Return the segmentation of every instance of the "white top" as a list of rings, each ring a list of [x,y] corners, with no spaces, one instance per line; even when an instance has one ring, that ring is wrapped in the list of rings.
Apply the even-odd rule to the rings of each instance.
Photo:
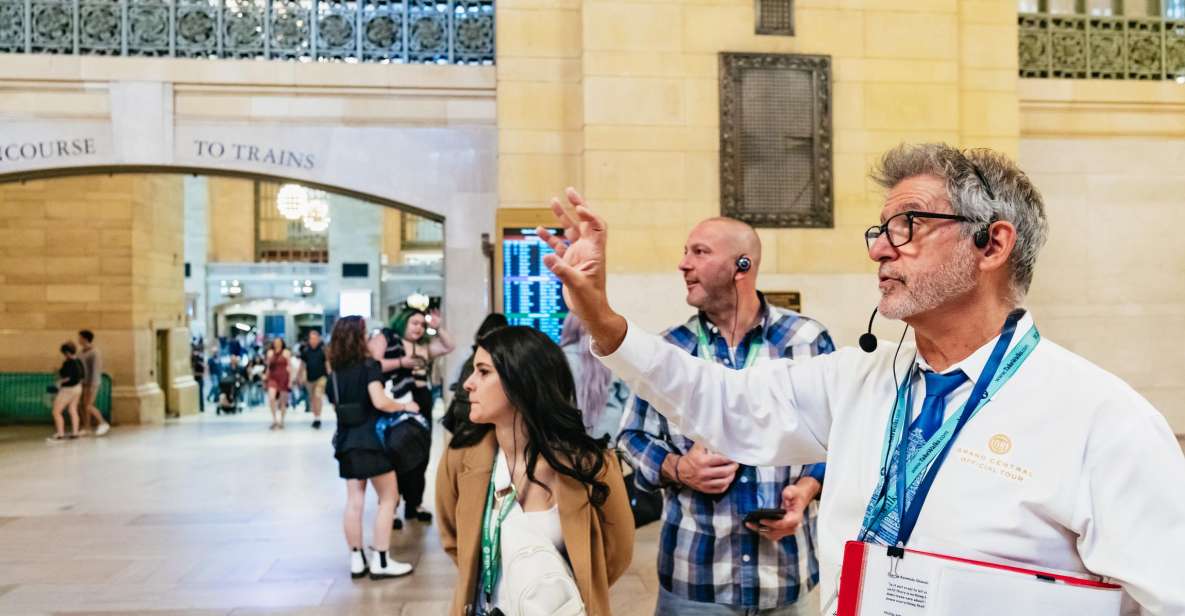
[[[1180,563],[1185,556],[1185,457],[1163,416],[1122,380],[1044,338],[1009,382],[966,425],[933,483],[910,542],[911,548],[1080,575],[1098,575],[1116,582],[1150,614],[1185,614],[1185,580]],[[819,553],[823,602],[836,590],[844,543],[856,538],[880,472],[884,433],[896,397],[891,366],[895,345],[883,344],[871,355],[850,347],[821,357],[765,362],[740,372],[696,359],[631,323],[621,347],[602,361],[690,437],[739,462],[752,465],[794,465],[827,461],[828,467],[819,520]],[[948,397],[947,416],[958,411],[990,355],[995,338],[958,364],[970,380]],[[907,344],[900,351],[896,374],[903,379],[917,349]],[[1028,313],[1019,322],[1013,345],[1034,325]],[[923,392],[919,386],[913,397],[920,406]]]
[[[525,512],[517,501],[502,524],[503,529],[530,528],[536,535],[549,541],[561,555],[566,555],[566,547],[562,533],[561,519],[557,504],[546,511]],[[503,452],[499,450],[496,459],[494,477],[495,490],[501,490],[510,486],[511,480],[507,463]],[[509,603],[502,594],[504,587],[502,583],[505,570],[494,585],[494,606],[505,606]],[[500,542],[504,559],[511,549],[507,544],[507,535],[504,531],[500,538]]]

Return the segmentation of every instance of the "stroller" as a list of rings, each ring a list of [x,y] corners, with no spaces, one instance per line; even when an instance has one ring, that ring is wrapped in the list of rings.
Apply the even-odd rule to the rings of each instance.
[[[240,397],[240,392],[244,384],[241,376],[236,374],[226,374],[220,380],[218,384],[218,398],[216,410],[216,414],[233,413],[241,412]]]

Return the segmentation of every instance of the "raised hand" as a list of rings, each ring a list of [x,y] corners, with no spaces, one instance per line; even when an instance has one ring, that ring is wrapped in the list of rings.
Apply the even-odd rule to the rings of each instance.
[[[607,240],[607,226],[604,220],[593,213],[579,193],[570,187],[565,190],[566,199],[573,211],[566,210],[558,198],[553,198],[550,205],[559,225],[564,228],[564,237],[558,237],[541,227],[536,229],[538,235],[552,247],[556,254],[544,257],[544,264],[562,281],[564,298],[568,306],[585,324],[600,350],[606,353],[612,352],[624,337],[627,326],[625,320],[610,308],[606,290],[606,266],[605,251]]]

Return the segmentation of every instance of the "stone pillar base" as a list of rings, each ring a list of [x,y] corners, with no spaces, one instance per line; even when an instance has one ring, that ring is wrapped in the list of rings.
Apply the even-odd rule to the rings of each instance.
[[[167,394],[167,406],[170,416],[181,416],[196,415],[199,411],[199,402],[198,398],[201,394],[199,386],[192,376],[187,375],[175,378],[169,386]]]
[[[117,425],[140,424],[159,424],[165,421],[165,394],[155,382],[149,382],[136,386],[114,386],[112,392],[112,423]]]

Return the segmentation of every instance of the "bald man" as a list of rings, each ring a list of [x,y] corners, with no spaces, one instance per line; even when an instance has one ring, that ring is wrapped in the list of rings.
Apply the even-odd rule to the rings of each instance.
[[[635,398],[626,408],[619,443],[635,461],[635,480],[640,490],[663,490],[665,503],[658,561],[660,593],[655,614],[798,616],[812,611],[808,595],[818,582],[818,564],[814,552],[814,511],[810,505],[820,492],[825,465],[762,467],[739,465],[684,437],[644,400]],[[665,340],[693,355],[736,369],[772,359],[801,357],[831,352],[835,347],[822,324],[793,312],[769,306],[756,286],[761,259],[761,241],[751,226],[730,218],[712,218],[697,224],[688,237],[679,267],[687,289],[686,302],[699,311],[690,320],[664,332]],[[788,522],[745,521],[756,510],[779,508],[795,513]]]

